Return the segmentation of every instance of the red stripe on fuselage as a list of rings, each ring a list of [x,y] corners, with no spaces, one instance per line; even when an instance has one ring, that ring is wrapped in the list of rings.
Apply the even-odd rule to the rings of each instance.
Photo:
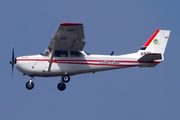
[[[105,66],[118,66],[116,67],[125,66],[140,66],[138,65],[123,65],[119,63],[120,64],[106,64],[94,63],[90,63],[86,62],[88,63],[84,63],[70,62],[59,62],[57,63],[66,64],[74,64],[87,65],[92,65]]]
[[[122,65],[125,63],[153,63],[157,63],[157,64],[161,62],[162,61],[150,62],[146,62],[130,61],[123,61],[107,60],[58,60],[54,59],[53,62],[53,63],[68,64],[76,64],[87,65],[91,65],[106,66],[115,66],[120,67],[120,66],[124,67],[128,67],[139,66],[138,64],[137,65],[133,65],[129,64],[130,65],[126,64],[128,65]],[[50,59],[17,59],[17,61],[50,61]],[[91,63],[94,62],[96,63]]]
[[[138,61],[123,61],[109,60],[61,60],[55,59],[54,58],[53,63],[62,62],[60,61],[71,62],[121,62],[134,63],[138,63]],[[17,61],[50,61],[50,59],[17,59]]]
[[[17,61],[50,61],[50,59],[17,59]]]

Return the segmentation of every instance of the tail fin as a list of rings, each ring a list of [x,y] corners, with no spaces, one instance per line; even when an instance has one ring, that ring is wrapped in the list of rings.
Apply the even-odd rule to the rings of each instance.
[[[141,54],[142,57],[143,55],[151,53],[152,54],[161,54],[162,58],[161,60],[164,60],[164,54],[168,39],[170,34],[170,30],[161,30],[157,29],[157,30],[149,39],[142,47],[142,48],[137,52]]]

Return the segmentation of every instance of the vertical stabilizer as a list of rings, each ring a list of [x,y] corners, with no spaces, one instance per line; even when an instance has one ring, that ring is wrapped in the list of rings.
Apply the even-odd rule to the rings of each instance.
[[[165,58],[163,57],[167,43],[170,33],[170,30],[161,30],[157,29],[157,30],[149,39],[142,47],[138,52],[140,52],[141,56],[142,55],[150,53],[154,53],[161,54],[162,56],[162,60]]]

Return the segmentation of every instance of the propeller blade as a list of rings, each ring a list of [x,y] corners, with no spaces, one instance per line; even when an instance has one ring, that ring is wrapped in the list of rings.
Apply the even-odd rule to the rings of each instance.
[[[13,74],[14,64],[12,64],[12,76],[13,78]]]
[[[12,53],[12,61],[14,61],[14,48],[13,46]]]
[[[14,58],[14,47],[13,45],[12,52],[12,61],[11,59],[10,63],[12,66],[12,76],[13,78],[13,74],[14,64],[16,64],[16,58]]]

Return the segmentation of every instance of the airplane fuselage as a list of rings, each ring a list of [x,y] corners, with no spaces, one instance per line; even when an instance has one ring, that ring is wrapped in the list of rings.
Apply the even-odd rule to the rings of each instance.
[[[38,55],[24,56],[16,58],[17,60],[16,66],[18,70],[25,74],[25,75],[34,76],[46,77],[61,76],[65,74],[72,75],[101,71],[115,69],[116,69],[139,66],[140,67],[145,65],[146,64],[151,64],[153,63],[139,62],[138,59],[140,55],[141,54],[135,53],[123,55],[112,55],[114,56],[108,55],[88,55],[83,51],[78,51],[82,54],[79,56],[74,56],[70,55],[70,51],[68,51],[68,55],[59,57],[54,56],[50,72],[48,69],[50,60],[49,56]],[[159,62],[154,63],[158,65]]]

